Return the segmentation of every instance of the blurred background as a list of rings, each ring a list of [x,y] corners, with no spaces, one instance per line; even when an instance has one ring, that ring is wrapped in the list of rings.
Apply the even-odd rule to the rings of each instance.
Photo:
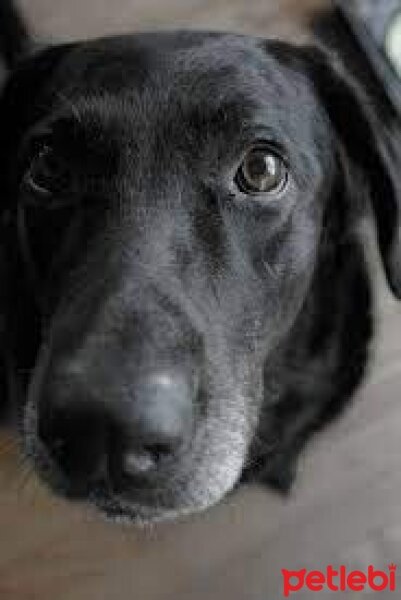
[[[298,24],[306,23],[316,11],[329,4],[328,0],[111,0],[16,0],[29,18],[35,32],[43,38],[65,39],[112,34],[116,32],[128,32],[139,29],[163,27],[191,27],[233,30],[264,35],[268,32],[276,36],[299,36],[302,28]]]
[[[401,310],[387,290],[377,258],[372,229],[368,222],[364,228],[376,287],[377,335],[369,376],[351,408],[342,419],[316,438],[302,458],[297,483],[290,498],[284,499],[265,489],[242,489],[208,512],[177,523],[141,530],[106,523],[88,509],[68,504],[49,495],[20,457],[14,443],[5,432],[0,432],[0,600],[7,600],[227,600],[275,600],[282,597],[281,568],[323,569],[329,564],[346,564],[349,569],[366,567],[370,564],[387,569],[387,563],[401,561]],[[160,27],[197,27],[240,31],[301,42],[311,37],[310,29],[321,13],[329,9],[329,0],[19,0],[19,4],[36,36],[41,40],[54,41]],[[295,596],[302,600],[310,600],[310,591]],[[349,598],[361,597],[351,592]],[[337,597],[348,598],[347,592]]]

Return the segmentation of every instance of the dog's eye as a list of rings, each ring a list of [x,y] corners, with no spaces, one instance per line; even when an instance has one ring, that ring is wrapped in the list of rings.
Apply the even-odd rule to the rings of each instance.
[[[287,168],[283,159],[279,156],[277,152],[266,146],[257,146],[250,149],[245,156],[237,172],[235,180],[236,184],[241,192],[248,194],[256,194],[269,193],[281,191],[287,182],[288,174]]]
[[[26,190],[30,192],[35,197],[46,199],[54,196],[58,199],[69,190],[71,182],[71,174],[65,162],[60,158],[57,155],[50,146],[44,145],[34,156],[31,160],[23,176],[23,184]]]

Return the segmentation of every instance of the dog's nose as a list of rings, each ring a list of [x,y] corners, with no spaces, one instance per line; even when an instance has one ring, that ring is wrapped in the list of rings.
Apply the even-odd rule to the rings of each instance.
[[[184,377],[167,373],[153,373],[139,380],[129,388],[129,394],[121,392],[121,398],[81,399],[77,393],[73,398],[64,399],[62,403],[51,400],[45,404],[46,408],[39,415],[39,437],[60,469],[79,490],[84,490],[94,480],[107,474],[116,486],[125,485],[128,479],[148,478],[159,474],[165,465],[173,462],[191,435],[194,410],[194,391]]]
[[[124,475],[134,477],[152,473],[181,451],[192,430],[194,402],[193,391],[184,378],[163,373],[150,375],[137,382],[133,393],[132,402],[127,408],[124,421],[121,425],[125,433],[120,437],[118,427],[115,436],[117,450],[114,454],[116,470],[120,470]]]

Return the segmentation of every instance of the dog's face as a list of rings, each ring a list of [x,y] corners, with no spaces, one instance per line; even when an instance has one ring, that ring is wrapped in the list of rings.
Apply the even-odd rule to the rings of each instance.
[[[264,394],[262,372],[293,324],[305,300],[317,260],[323,215],[334,177],[336,148],[335,134],[310,78],[260,40],[224,35],[192,34],[161,34],[106,40],[76,45],[64,51],[45,86],[45,90],[18,142],[18,224],[28,273],[33,270],[42,305],[43,330],[24,414],[24,434],[27,449],[40,471],[55,489],[69,496],[88,499],[110,515],[140,521],[156,520],[203,508],[221,499],[240,479],[256,429]]]

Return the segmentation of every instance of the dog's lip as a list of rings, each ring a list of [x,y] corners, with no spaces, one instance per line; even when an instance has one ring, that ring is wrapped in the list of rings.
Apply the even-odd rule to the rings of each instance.
[[[95,495],[99,493],[113,499],[123,502],[150,506],[155,502],[160,503],[163,496],[167,495],[169,490],[153,483],[146,476],[126,478],[122,484],[117,484],[110,475],[106,467],[99,469],[87,482],[74,482],[60,470],[50,454],[37,437],[31,435],[29,443],[25,443],[25,454],[34,462],[37,472],[42,480],[57,494],[72,499],[90,500]],[[169,479],[166,473],[164,480]]]
[[[181,512],[181,508],[168,491],[154,486],[145,486],[141,481],[141,486],[134,486],[116,490],[109,477],[101,476],[81,485],[73,483],[62,474],[52,460],[50,455],[41,447],[38,441],[38,447],[34,454],[30,453],[30,458],[34,460],[39,477],[50,489],[55,494],[70,501],[82,503],[95,507],[111,519],[126,519],[132,522],[147,522],[157,520],[164,520],[166,514],[172,512],[176,515]],[[171,496],[169,502],[167,496]]]
[[[147,484],[144,478],[137,486],[133,480],[131,486],[127,485],[120,489],[116,489],[107,473],[107,469],[100,470],[92,480],[78,485],[72,483],[60,470],[54,462],[51,456],[35,433],[36,414],[35,405],[30,401],[25,407],[25,414],[22,425],[24,449],[25,453],[34,464],[37,473],[42,481],[58,496],[69,500],[84,503],[95,507],[109,519],[143,523],[167,520],[170,513],[172,519],[185,512],[193,512],[197,510],[197,506],[186,509],[180,505],[180,499],[175,497],[171,489]]]
[[[114,489],[109,477],[101,473],[98,478],[81,487],[71,485],[70,481],[61,473],[46,450],[37,438],[34,443],[31,442],[29,453],[25,447],[25,450],[36,465],[36,472],[53,493],[66,500],[79,503],[91,509],[95,509],[107,520],[115,522],[144,526],[150,524],[175,520],[202,511],[209,506],[209,503],[195,502],[181,494],[176,494],[171,487],[165,488],[141,484],[137,487],[132,486],[118,491]]]
[[[107,487],[101,486],[92,490],[87,499],[90,505],[95,507],[108,521],[139,525],[144,525],[155,524],[163,522],[175,521],[180,518],[200,512],[209,507],[209,503],[202,503],[184,502],[178,499],[174,502],[168,502],[165,497],[159,496],[159,501],[154,500],[152,503],[146,502],[140,502],[136,499],[128,500],[125,496],[111,493]]]

